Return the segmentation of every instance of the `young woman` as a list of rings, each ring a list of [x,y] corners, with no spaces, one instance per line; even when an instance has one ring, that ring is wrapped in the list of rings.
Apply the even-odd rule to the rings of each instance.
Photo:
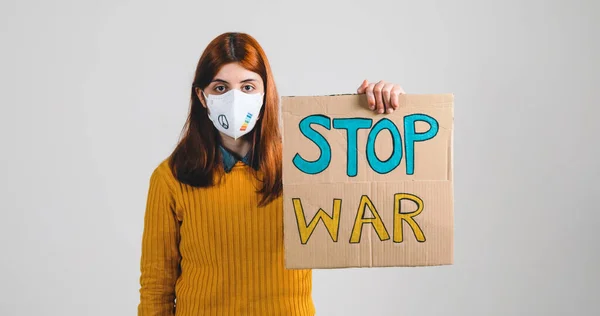
[[[139,316],[258,315],[306,316],[316,314],[311,296],[312,270],[285,270],[283,257],[282,148],[279,125],[279,97],[267,57],[255,39],[245,33],[225,33],[212,40],[199,60],[191,90],[191,106],[183,136],[171,155],[157,166],[150,177],[142,243]],[[356,92],[366,95],[371,109],[380,113],[391,112],[398,107],[398,95],[404,93],[400,86],[381,81],[374,85],[364,80]]]

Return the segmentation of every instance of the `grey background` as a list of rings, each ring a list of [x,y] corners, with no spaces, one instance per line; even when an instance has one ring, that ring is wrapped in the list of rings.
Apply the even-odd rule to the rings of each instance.
[[[455,265],[444,267],[328,270],[314,272],[314,297],[319,315],[599,315],[600,273],[598,240],[600,186],[598,109],[600,4],[596,1],[294,1],[25,1],[0,2],[0,150],[0,315],[135,315],[138,300],[140,244],[149,173],[171,151],[179,136],[188,108],[189,88],[197,60],[208,41],[224,31],[243,31],[255,36],[267,51],[281,95],[311,95],[354,92],[363,79],[399,82],[408,93],[454,93],[456,98],[455,121]]]

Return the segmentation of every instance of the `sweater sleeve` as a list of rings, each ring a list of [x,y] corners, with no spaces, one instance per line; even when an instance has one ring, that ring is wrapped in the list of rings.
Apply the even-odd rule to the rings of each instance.
[[[140,285],[140,301],[138,307],[138,316],[173,316],[175,312],[175,285],[180,272],[179,233],[179,222],[175,213],[175,199],[163,174],[157,170],[151,174],[144,218],[144,226],[142,238],[141,263],[140,267],[141,275],[139,279]]]

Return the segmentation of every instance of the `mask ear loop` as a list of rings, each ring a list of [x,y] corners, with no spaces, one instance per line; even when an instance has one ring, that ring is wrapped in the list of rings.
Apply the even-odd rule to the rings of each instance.
[[[206,94],[205,95],[204,90],[202,90],[202,93],[204,97],[204,103],[207,113],[210,119],[210,109],[208,107],[208,98]]]

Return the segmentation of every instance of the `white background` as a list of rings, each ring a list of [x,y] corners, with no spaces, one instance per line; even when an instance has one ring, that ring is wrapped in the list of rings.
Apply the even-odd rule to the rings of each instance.
[[[600,82],[600,4],[596,1],[474,1],[153,1],[1,1],[0,6],[0,151],[0,315],[135,315],[138,301],[140,244],[149,173],[174,148],[187,114],[191,82],[198,58],[209,41],[224,31],[243,31],[256,37],[268,54],[281,95],[312,95],[354,92],[363,79],[398,82],[410,93],[455,93],[455,266],[431,268],[356,269],[315,271],[313,295],[319,315],[504,315],[600,315],[600,251],[598,229],[600,222],[600,140],[598,89]]]

